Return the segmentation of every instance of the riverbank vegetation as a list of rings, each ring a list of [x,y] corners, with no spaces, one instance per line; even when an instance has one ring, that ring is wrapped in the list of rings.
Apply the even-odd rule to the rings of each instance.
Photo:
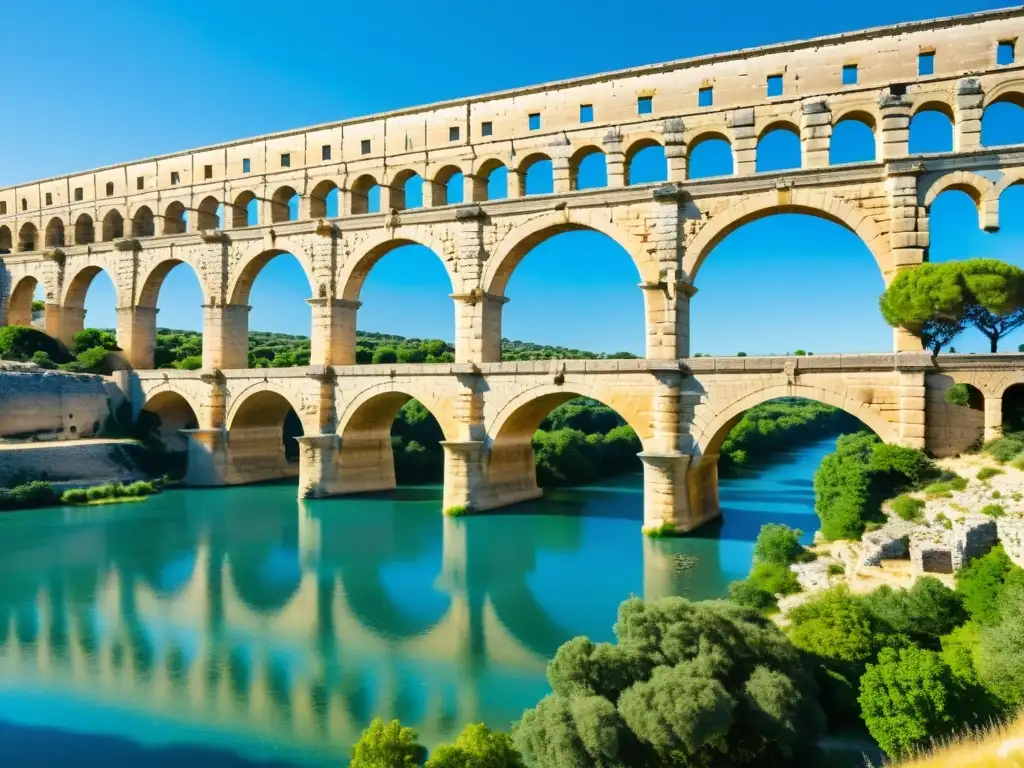
[[[69,505],[81,505],[141,500],[148,496],[158,492],[158,487],[153,483],[146,481],[137,481],[127,484],[116,482],[83,488],[70,489],[64,492],[60,498],[61,503]]]
[[[160,491],[161,482],[138,481],[126,484],[119,482],[115,482],[82,488],[69,489],[61,494],[49,482],[39,480],[18,484],[8,490],[0,489],[0,511],[12,511],[64,505],[78,505],[140,500]]]
[[[732,429],[720,448],[719,475],[735,474],[739,468],[770,461],[775,455],[798,445],[841,434],[853,432],[863,429],[861,422],[843,410],[814,401],[798,398],[780,398],[749,408]]]
[[[934,463],[920,450],[882,443],[875,435],[865,432],[843,435],[837,441],[836,450],[823,459],[814,477],[815,509],[821,521],[821,533],[826,540],[859,539],[868,526],[883,522],[882,503],[908,490],[919,488],[925,483],[944,478]]]

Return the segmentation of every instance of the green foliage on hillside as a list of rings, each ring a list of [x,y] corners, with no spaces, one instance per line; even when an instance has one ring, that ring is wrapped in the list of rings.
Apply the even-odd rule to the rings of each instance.
[[[418,363],[454,363],[454,345],[442,340],[410,338],[373,332],[357,331],[356,344],[356,364]],[[259,368],[307,366],[310,359],[310,340],[307,336],[255,331],[249,333],[249,366]],[[202,334],[195,331],[158,329],[155,354],[155,365],[159,368],[183,368],[192,369],[201,367],[202,351]],[[590,359],[635,358],[631,353],[623,352],[608,355],[561,347],[502,339],[502,359],[508,361],[550,359]]]
[[[825,457],[815,475],[815,507],[822,524],[822,534],[829,540],[860,537],[869,521],[881,520],[881,506],[884,501],[910,489],[918,487],[926,479],[937,477],[939,473],[933,462],[919,450],[883,443],[873,434],[863,432],[838,438],[835,452]]]
[[[0,330],[0,358],[7,360],[20,361],[35,361],[43,356],[52,363],[60,363],[69,362],[72,358],[60,342],[38,329],[26,326],[2,326]]]
[[[781,398],[751,407],[733,428],[720,448],[719,472],[725,474],[736,468],[768,459],[777,451],[785,450],[801,443],[816,440],[843,432],[852,432],[863,429],[863,425],[854,417],[840,409],[814,401],[798,398]]]

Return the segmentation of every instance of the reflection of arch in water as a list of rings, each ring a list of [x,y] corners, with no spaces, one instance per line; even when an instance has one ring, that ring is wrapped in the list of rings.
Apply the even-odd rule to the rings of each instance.
[[[450,598],[445,595],[441,601],[436,599],[437,592],[432,588],[433,580],[416,582],[417,587],[429,589],[433,593],[423,604],[435,602],[439,604],[415,616],[404,610],[393,598],[386,586],[379,564],[359,563],[343,567],[341,571],[341,585],[347,603],[353,615],[360,624],[381,639],[392,642],[404,642],[426,634],[443,619],[451,604]]]
[[[489,600],[501,624],[515,639],[520,645],[545,658],[551,658],[560,646],[573,637],[573,633],[560,626],[550,617],[529,588],[524,574],[521,578],[503,583],[501,587],[490,593]]]
[[[260,614],[277,613],[290,603],[297,593],[302,581],[302,574],[297,550],[277,542],[269,546],[262,544],[243,548],[229,546],[227,569],[236,594],[249,609]]]

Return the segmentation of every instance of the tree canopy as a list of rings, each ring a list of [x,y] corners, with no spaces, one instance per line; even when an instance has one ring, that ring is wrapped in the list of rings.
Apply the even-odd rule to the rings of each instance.
[[[958,262],[926,263],[900,272],[880,298],[880,308],[884,318],[892,327],[900,327],[920,337],[924,346],[936,354],[949,344],[969,324],[975,327],[989,339],[991,352],[997,352],[999,339],[1024,324],[1024,271],[1013,265],[993,259],[972,259]]]

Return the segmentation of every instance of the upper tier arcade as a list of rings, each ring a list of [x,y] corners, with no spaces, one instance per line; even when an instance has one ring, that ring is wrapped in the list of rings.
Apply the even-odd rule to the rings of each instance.
[[[343,365],[352,362],[360,287],[372,265],[394,247],[415,242],[429,247],[446,266],[456,307],[456,352],[459,362],[497,361],[506,282],[526,252],[545,238],[568,229],[597,229],[621,244],[637,266],[646,305],[647,357],[667,360],[689,355],[689,306],[695,273],[714,246],[743,223],[780,211],[810,213],[840,223],[864,239],[886,280],[928,258],[930,204],[943,189],[962,189],[975,197],[981,228],[997,229],[1000,192],[1024,179],[1024,146],[982,147],[981,119],[987,107],[1004,100],[1024,105],[1024,74],[1013,47],[1024,30],[1024,7],[1003,10],[913,23],[607,73],[238,141],[0,190],[0,323],[26,323],[37,286],[45,287],[47,331],[68,342],[84,325],[84,295],[94,275],[107,270],[117,290],[118,340],[133,368],[151,368],[157,295],[168,271],[187,262],[198,276],[204,295],[205,368],[244,368],[249,286],[270,258],[287,250],[299,259],[312,287],[314,365]],[[910,121],[920,111],[941,111],[952,124],[952,151],[910,156]],[[834,165],[829,157],[833,126],[857,120],[874,135],[873,160]],[[758,171],[760,138],[778,129],[800,137],[800,168]],[[694,180],[688,170],[693,152],[710,138],[728,143],[733,173]],[[664,181],[631,184],[631,167],[638,152],[649,147],[664,153]],[[603,187],[578,189],[579,168],[590,158],[604,162]],[[528,195],[527,172],[550,160],[550,193]],[[897,331],[896,350],[919,349],[917,341]],[[409,183],[422,181],[422,199],[408,197]],[[508,172],[499,190],[491,177],[499,167]]]

